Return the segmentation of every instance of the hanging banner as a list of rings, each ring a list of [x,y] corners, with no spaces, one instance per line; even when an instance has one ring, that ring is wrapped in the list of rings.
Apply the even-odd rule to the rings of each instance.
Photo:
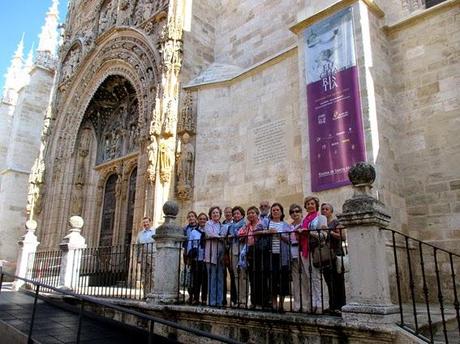
[[[305,45],[306,88],[307,94],[312,191],[315,192],[339,187],[350,184],[348,177],[348,170],[357,162],[366,160],[360,100],[359,85],[355,54],[352,15],[352,8],[347,8],[307,28],[304,33]]]

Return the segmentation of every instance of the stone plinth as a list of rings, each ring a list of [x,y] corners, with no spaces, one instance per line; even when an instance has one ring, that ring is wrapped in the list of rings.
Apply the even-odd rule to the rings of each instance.
[[[78,216],[72,216],[69,221],[71,228],[68,234],[59,245],[62,252],[61,266],[59,280],[59,288],[68,289],[73,289],[78,283],[80,266],[81,262],[82,250],[87,247],[84,237],[80,233],[84,223],[83,219]]]
[[[384,204],[373,197],[370,192],[375,176],[375,171],[371,165],[364,163],[359,163],[350,170],[349,177],[353,184],[355,192],[352,198],[346,201],[343,206],[343,213],[338,216],[340,221],[347,229],[347,237],[350,266],[348,302],[342,309],[342,316],[347,320],[355,320],[384,323],[391,323],[395,321],[394,315],[398,312],[398,308],[391,303],[389,282],[385,250],[385,234],[382,229],[387,227],[391,217],[386,213]]]
[[[182,228],[174,222],[178,212],[178,206],[175,202],[169,201],[164,204],[163,209],[165,216],[165,222],[156,229],[156,233],[154,237],[156,247],[155,268],[153,280],[154,280],[153,292],[147,296],[148,302],[155,303],[173,303],[177,301],[177,295],[179,288],[178,280],[180,271],[179,270],[180,250],[181,244],[184,239]]]
[[[28,273],[32,267],[37,246],[39,245],[35,231],[37,227],[37,222],[33,220],[26,221],[26,227],[27,231],[25,235],[21,237],[18,243],[19,248],[18,253],[17,263],[15,275],[19,277],[28,278],[30,277]],[[24,281],[19,279],[14,281],[14,289],[17,290],[25,283]]]

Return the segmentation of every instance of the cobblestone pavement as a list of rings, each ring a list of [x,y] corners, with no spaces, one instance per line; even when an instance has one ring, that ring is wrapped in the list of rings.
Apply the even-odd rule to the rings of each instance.
[[[42,344],[71,343],[76,343],[76,339],[78,323],[78,315],[49,304],[38,299],[32,338]],[[134,328],[128,328],[92,319],[83,319],[80,341],[81,344],[101,344],[108,343],[112,344],[131,343],[137,343],[139,344],[148,342],[148,333]],[[28,333],[31,317],[33,305],[33,297],[24,293],[11,291],[8,285],[2,289],[0,296],[0,320],[12,326],[23,333]],[[154,337],[154,343],[167,343],[168,341],[161,337]]]

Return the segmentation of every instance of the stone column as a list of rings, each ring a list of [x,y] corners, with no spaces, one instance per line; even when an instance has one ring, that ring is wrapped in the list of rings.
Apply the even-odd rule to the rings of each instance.
[[[342,317],[347,320],[354,320],[383,323],[394,323],[398,307],[391,303],[388,270],[385,243],[385,233],[382,229],[388,226],[391,217],[386,213],[384,204],[374,198],[370,192],[375,178],[375,170],[371,165],[363,162],[354,166],[349,172],[349,176],[354,188],[354,194],[352,198],[346,201],[343,206],[343,213],[338,216],[339,220],[347,229],[347,237],[350,266],[347,304],[342,309]]]
[[[68,289],[73,289],[78,283],[82,252],[82,249],[86,248],[85,239],[80,233],[84,223],[83,219],[79,216],[72,216],[69,221],[71,228],[68,234],[59,245],[62,251],[61,266],[59,280],[59,288]]]
[[[162,225],[157,228],[154,238],[156,247],[155,268],[153,275],[154,284],[152,293],[147,296],[147,301],[153,303],[171,304],[177,302],[177,295],[179,288],[178,280],[180,271],[179,272],[180,252],[181,243],[185,238],[183,235],[182,228],[174,222],[178,213],[178,206],[176,202],[168,201],[163,205],[163,210],[165,221]]]
[[[28,220],[25,225],[27,231],[25,235],[18,241],[19,249],[16,270],[15,275],[20,277],[27,278],[31,278],[29,271],[31,271],[34,261],[36,249],[39,244],[37,237],[34,233],[37,227],[37,222],[33,220]],[[14,282],[13,289],[18,290],[25,282],[19,279]]]

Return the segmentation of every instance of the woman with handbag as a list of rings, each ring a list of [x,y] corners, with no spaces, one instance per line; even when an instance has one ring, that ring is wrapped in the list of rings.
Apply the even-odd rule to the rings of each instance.
[[[323,302],[322,275],[319,267],[315,267],[313,263],[313,258],[315,249],[318,248],[319,244],[326,236],[323,230],[327,228],[327,221],[326,217],[320,214],[319,211],[320,203],[318,198],[313,196],[307,196],[304,200],[304,208],[306,209],[307,213],[302,223],[302,227],[299,232],[300,234],[300,245],[301,253],[302,269],[308,272],[308,276],[307,287],[310,292],[308,304],[310,305],[312,314],[313,313],[321,314],[323,309]]]
[[[327,285],[329,297],[329,309],[331,313],[336,313],[340,314],[341,307],[346,304],[344,273],[344,269],[342,268],[338,269],[338,263],[342,263],[342,257],[344,254],[342,247],[342,242],[346,240],[346,235],[345,231],[333,214],[333,208],[331,204],[323,203],[321,206],[321,214],[327,218],[328,232],[328,240],[330,247],[334,252],[336,257],[333,263],[322,270],[323,275]]]
[[[187,218],[188,224],[183,230],[184,235],[186,239],[183,243],[183,259],[187,275],[187,271],[192,275],[191,271],[192,269],[191,265],[191,261],[188,259],[188,255],[192,231],[198,226],[197,221],[197,214],[193,211],[189,211],[187,214]],[[187,289],[189,296],[187,303],[191,304],[193,300],[192,281],[192,276],[189,279],[189,285],[187,285]]]
[[[221,307],[223,303],[224,264],[223,260],[224,254],[224,240],[227,234],[226,229],[220,222],[222,214],[221,208],[217,206],[210,207],[209,214],[210,220],[206,222],[205,229],[206,236],[205,259],[208,275],[208,305]]]

